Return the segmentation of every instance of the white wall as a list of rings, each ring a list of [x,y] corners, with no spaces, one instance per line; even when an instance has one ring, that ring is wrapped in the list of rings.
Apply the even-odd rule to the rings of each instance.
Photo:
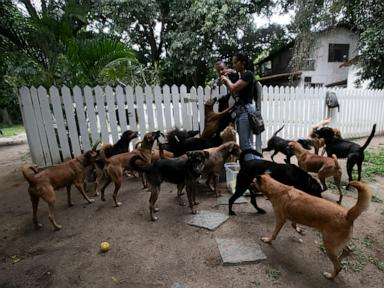
[[[358,51],[358,36],[349,30],[342,28],[334,28],[334,29],[325,31],[318,34],[318,38],[316,42],[312,58],[316,59],[315,64],[315,71],[303,71],[300,84],[301,88],[304,84],[304,77],[312,77],[312,83],[322,83],[324,85],[348,79],[348,67],[340,68],[338,67],[344,62],[328,62],[329,44],[350,44],[348,59],[351,59],[357,55]]]

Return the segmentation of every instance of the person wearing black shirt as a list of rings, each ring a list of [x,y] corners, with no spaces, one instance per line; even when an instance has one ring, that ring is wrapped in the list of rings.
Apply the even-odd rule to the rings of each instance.
[[[250,125],[247,112],[255,112],[255,107],[252,102],[253,100],[253,89],[254,75],[252,71],[253,66],[250,61],[247,55],[240,53],[233,56],[233,67],[240,75],[240,79],[233,83],[226,75],[222,75],[221,79],[227,87],[231,93],[237,95],[237,102],[238,106],[236,110],[236,125],[239,136],[241,150],[254,149],[253,144],[253,134]],[[244,160],[246,161],[259,158],[252,154],[246,154]]]

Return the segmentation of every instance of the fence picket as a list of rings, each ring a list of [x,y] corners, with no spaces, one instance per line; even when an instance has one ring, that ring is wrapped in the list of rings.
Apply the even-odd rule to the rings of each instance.
[[[147,85],[145,88],[145,100],[146,106],[145,104],[146,109],[146,113],[148,121],[148,130],[150,131],[154,131],[157,129],[157,125],[155,125],[154,114],[154,102],[152,89],[151,87]]]
[[[160,86],[155,86],[154,88],[155,102],[156,108],[156,112],[157,126],[160,131],[164,131],[165,129],[164,124],[164,120],[163,109],[164,111],[163,104],[163,99]]]
[[[126,107],[126,101],[123,89],[121,86],[117,86],[115,90],[116,94],[117,107],[118,111],[118,124],[120,127],[120,132],[122,133],[126,131],[127,129]]]
[[[116,118],[116,108],[115,110],[116,104],[116,99],[114,91],[109,85],[105,89],[108,112],[108,115],[109,125],[112,136],[113,143],[115,143],[119,140],[118,134],[118,130]]]
[[[57,128],[58,136],[63,160],[71,158],[71,154],[68,141],[68,134],[64,124],[63,107],[63,105],[60,99],[59,91],[56,87],[52,86],[50,89],[51,101],[53,109],[55,121]]]
[[[180,118],[180,111],[179,94],[178,87],[175,85],[174,84],[171,88],[172,94],[172,104],[174,120],[174,125],[179,128],[182,128]]]
[[[100,135],[98,131],[97,124],[97,120],[95,110],[96,112],[93,91],[89,86],[85,86],[84,89],[85,100],[86,102],[87,116],[89,119],[90,128],[91,132],[92,144],[93,145],[98,141],[100,140]]]
[[[127,86],[125,90],[126,90],[126,97],[128,113],[129,125],[129,129],[134,131],[138,131],[136,119],[137,116],[134,101],[134,94],[133,89],[131,86]]]
[[[138,120],[139,124],[140,138],[143,139],[144,135],[146,132],[146,121],[144,109],[144,96],[142,87],[138,86],[136,86],[135,89],[136,100],[137,108]]]
[[[190,122],[189,119],[190,116],[188,112],[188,107],[190,99],[188,99],[187,94],[187,89],[185,85],[182,85],[180,88],[180,100],[181,104],[182,118],[183,128],[187,130],[191,130],[192,126],[191,120]]]
[[[88,127],[88,123],[85,116],[83,97],[81,89],[77,86],[76,85],[73,89],[74,99],[76,106],[76,113],[78,121],[77,123],[79,127],[81,138],[81,147],[83,152],[91,149],[91,147],[89,139]]]
[[[96,86],[94,90],[95,91],[95,95],[97,107],[97,114],[101,131],[101,136],[102,142],[106,144],[110,142],[109,133],[107,125],[106,107],[105,104],[105,96],[104,92],[100,86]]]

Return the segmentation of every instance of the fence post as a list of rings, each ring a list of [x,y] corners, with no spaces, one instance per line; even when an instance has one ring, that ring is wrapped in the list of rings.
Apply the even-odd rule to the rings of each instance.
[[[262,87],[260,83],[261,82],[257,82],[256,84],[257,88],[257,94],[258,96],[256,100],[256,109],[257,109],[261,111],[261,105],[262,91]],[[257,151],[261,153],[262,152],[261,148],[262,144],[261,138],[261,134],[257,135],[256,136],[256,140],[255,147]]]

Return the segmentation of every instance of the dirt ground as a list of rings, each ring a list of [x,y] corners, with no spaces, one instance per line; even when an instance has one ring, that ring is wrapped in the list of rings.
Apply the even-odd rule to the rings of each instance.
[[[346,260],[346,267],[334,282],[323,278],[322,272],[331,270],[332,265],[321,248],[320,234],[307,226],[305,236],[298,235],[287,223],[271,247],[258,239],[273,232],[274,216],[270,203],[262,197],[258,197],[259,205],[267,210],[267,215],[258,215],[250,204],[238,204],[233,208],[239,215],[231,218],[214,232],[187,225],[184,220],[190,213],[188,208],[176,205],[175,186],[164,184],[158,202],[160,209],[158,222],[149,221],[148,205],[149,193],[141,189],[141,183],[135,178],[126,178],[120,193],[121,207],[113,208],[112,187],[107,190],[107,201],[102,203],[98,197],[95,203],[88,205],[74,187],[72,193],[75,206],[68,208],[66,204],[66,193],[62,190],[57,192],[56,219],[64,228],[58,232],[53,232],[47,217],[48,211],[46,203],[41,201],[38,214],[40,222],[44,225],[41,230],[35,231],[31,222],[32,210],[27,191],[27,184],[19,170],[21,163],[29,161],[27,145],[0,147],[0,287],[144,287],[171,287],[176,283],[189,287],[363,287],[383,287],[384,275],[384,204],[373,202],[368,210],[355,221],[353,244],[354,254]],[[265,261],[255,264],[232,266],[223,266],[215,238],[242,238],[259,243],[267,257]],[[199,209],[227,213],[227,206],[216,206],[216,198],[201,184],[198,189]],[[372,187],[376,196],[384,200],[384,178],[378,178]],[[347,208],[355,204],[357,195],[349,191],[342,201]],[[384,148],[384,137],[375,137],[369,149]],[[103,254],[98,251],[101,241],[109,241],[112,250]],[[322,193],[325,198],[335,200],[338,196],[334,191]],[[340,161],[344,168],[346,162]],[[364,139],[356,141],[363,143]],[[225,190],[224,182],[221,187]]]

